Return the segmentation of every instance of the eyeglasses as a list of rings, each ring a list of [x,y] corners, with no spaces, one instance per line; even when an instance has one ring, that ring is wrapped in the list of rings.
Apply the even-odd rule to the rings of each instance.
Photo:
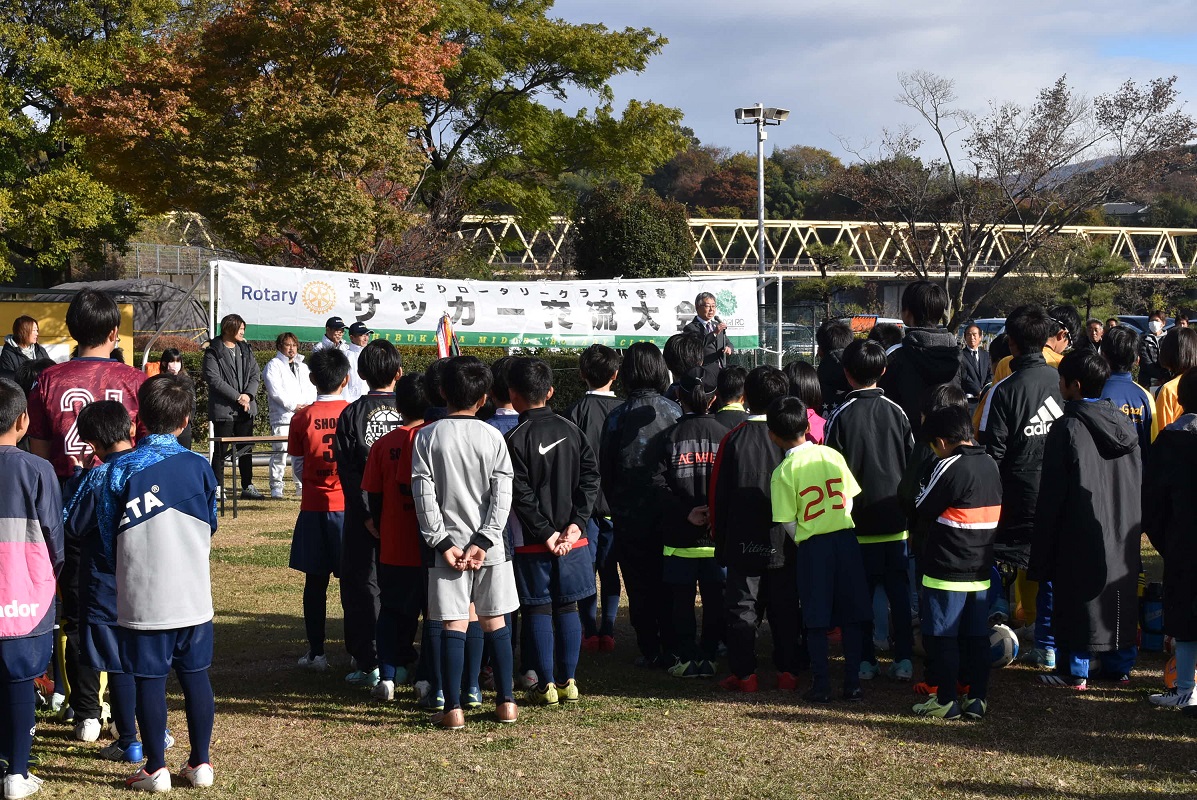
[[[1073,342],[1073,337],[1068,327],[1064,323],[1057,319],[1049,317],[1049,320],[1057,326],[1057,331],[1056,335],[1058,336],[1061,330],[1065,335],[1070,346]]]

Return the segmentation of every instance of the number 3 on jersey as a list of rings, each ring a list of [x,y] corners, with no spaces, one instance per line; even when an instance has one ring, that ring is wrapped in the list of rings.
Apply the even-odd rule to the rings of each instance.
[[[842,487],[843,482],[842,478],[833,478],[827,480],[823,486],[812,485],[801,491],[798,496],[806,501],[803,514],[803,521],[808,522],[817,518],[827,511],[825,504],[828,500],[832,500],[831,509],[840,510],[845,508],[845,497],[842,491],[834,487],[838,485]],[[809,494],[811,499],[806,500]]]

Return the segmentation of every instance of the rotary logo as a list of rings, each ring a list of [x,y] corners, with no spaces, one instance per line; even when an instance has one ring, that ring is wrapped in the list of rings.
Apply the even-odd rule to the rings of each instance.
[[[716,299],[717,310],[723,316],[728,317],[735,313],[738,303],[734,292],[725,289],[718,292]]]
[[[336,292],[330,284],[322,281],[310,281],[304,285],[301,295],[302,301],[306,309],[312,313],[322,315],[328,313],[334,308],[336,301]]]

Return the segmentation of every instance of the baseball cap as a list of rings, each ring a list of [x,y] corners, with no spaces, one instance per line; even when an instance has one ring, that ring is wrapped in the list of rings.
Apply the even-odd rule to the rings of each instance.
[[[337,315],[326,320],[325,327],[327,329],[340,330],[347,327],[343,320]]]
[[[369,329],[365,323],[358,321],[349,326],[349,333],[356,336],[374,333],[373,330]]]

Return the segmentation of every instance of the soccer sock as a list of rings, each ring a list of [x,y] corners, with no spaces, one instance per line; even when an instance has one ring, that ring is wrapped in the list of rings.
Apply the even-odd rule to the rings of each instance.
[[[844,688],[845,692],[850,692],[860,687],[859,666],[862,660],[861,650],[866,636],[870,636],[869,640],[871,645],[871,638],[866,625],[858,624],[841,625],[842,635],[842,641],[845,663]]]
[[[2,744],[6,746],[5,753],[9,759],[8,773],[28,777],[28,764],[33,738],[33,732],[35,724],[35,706],[36,702],[34,680],[30,680],[7,683],[5,699],[7,707],[3,714],[4,731]]]
[[[396,611],[385,606],[381,606],[377,618],[375,638],[379,663],[378,667],[380,680],[393,681],[395,677],[397,656],[399,615]]]
[[[443,631],[443,622],[438,620],[430,620],[425,616],[423,629],[421,655],[421,662],[425,673],[425,677],[430,683],[433,693],[440,692],[442,688],[441,649],[441,639]]]
[[[820,692],[830,692],[828,628],[806,628],[807,639],[814,690]]]
[[[582,599],[577,602],[580,620],[586,638],[594,637],[599,635],[599,631],[598,622],[596,616],[598,609],[598,593]]]
[[[958,699],[957,683],[961,676],[961,649],[959,640],[955,637],[925,636],[925,646],[928,650],[929,660],[933,665],[931,672],[936,681],[938,701],[943,704],[950,704]],[[934,653],[933,659],[930,653]]]
[[[444,693],[446,710],[461,709],[461,685],[464,668],[467,633],[446,629],[441,630],[440,639],[441,669],[441,688]]]
[[[306,575],[303,593],[303,610],[306,633],[309,645],[309,651],[312,656],[324,655],[324,649],[326,634],[327,594],[330,578],[329,574],[314,574],[310,573]]]
[[[1176,676],[1176,688],[1181,694],[1193,691],[1195,687],[1194,682],[1194,674],[1197,669],[1197,641],[1176,641],[1174,646],[1175,652]]]
[[[554,617],[556,624],[556,635],[557,661],[560,671],[558,678],[563,682],[576,677],[576,670],[580,655],[582,639],[582,628],[574,602],[554,609]]]
[[[530,614],[526,608],[520,608],[518,628],[513,633],[513,637],[518,636],[519,646],[519,668],[521,673],[536,669],[536,649],[529,618]]]
[[[755,645],[756,631],[755,625],[747,623],[737,616],[732,616],[726,635],[726,642],[728,653],[728,665],[731,672],[737,677],[743,679],[748,677],[754,673],[756,669]]]
[[[506,627],[483,634],[491,652],[491,659],[497,703],[514,701],[513,686],[513,655],[510,628]]]
[[[969,685],[969,698],[985,700],[987,696],[987,691],[991,666],[990,661],[990,645],[988,636],[964,637],[963,646],[965,683]]]
[[[207,669],[195,672],[177,673],[184,696],[186,718],[191,749],[187,765],[194,767],[210,762],[209,750],[214,723],[214,695]]]
[[[142,736],[144,753],[146,760],[144,767],[147,773],[153,773],[165,766],[165,739],[167,723],[166,677],[154,678],[136,677],[136,715]]]
[[[530,656],[538,677],[538,689],[543,691],[548,683],[554,682],[554,670],[555,648],[553,621],[550,604],[525,607],[526,615],[525,624],[532,641],[532,648]]]
[[[113,719],[119,735],[119,745],[125,749],[137,739],[136,711],[136,682],[133,674],[108,672],[108,681]]]
[[[468,626],[466,636],[465,660],[464,665],[465,672],[463,685],[463,689],[473,692],[479,691],[479,679],[485,647],[485,640],[481,625],[478,621],[471,621]]]

